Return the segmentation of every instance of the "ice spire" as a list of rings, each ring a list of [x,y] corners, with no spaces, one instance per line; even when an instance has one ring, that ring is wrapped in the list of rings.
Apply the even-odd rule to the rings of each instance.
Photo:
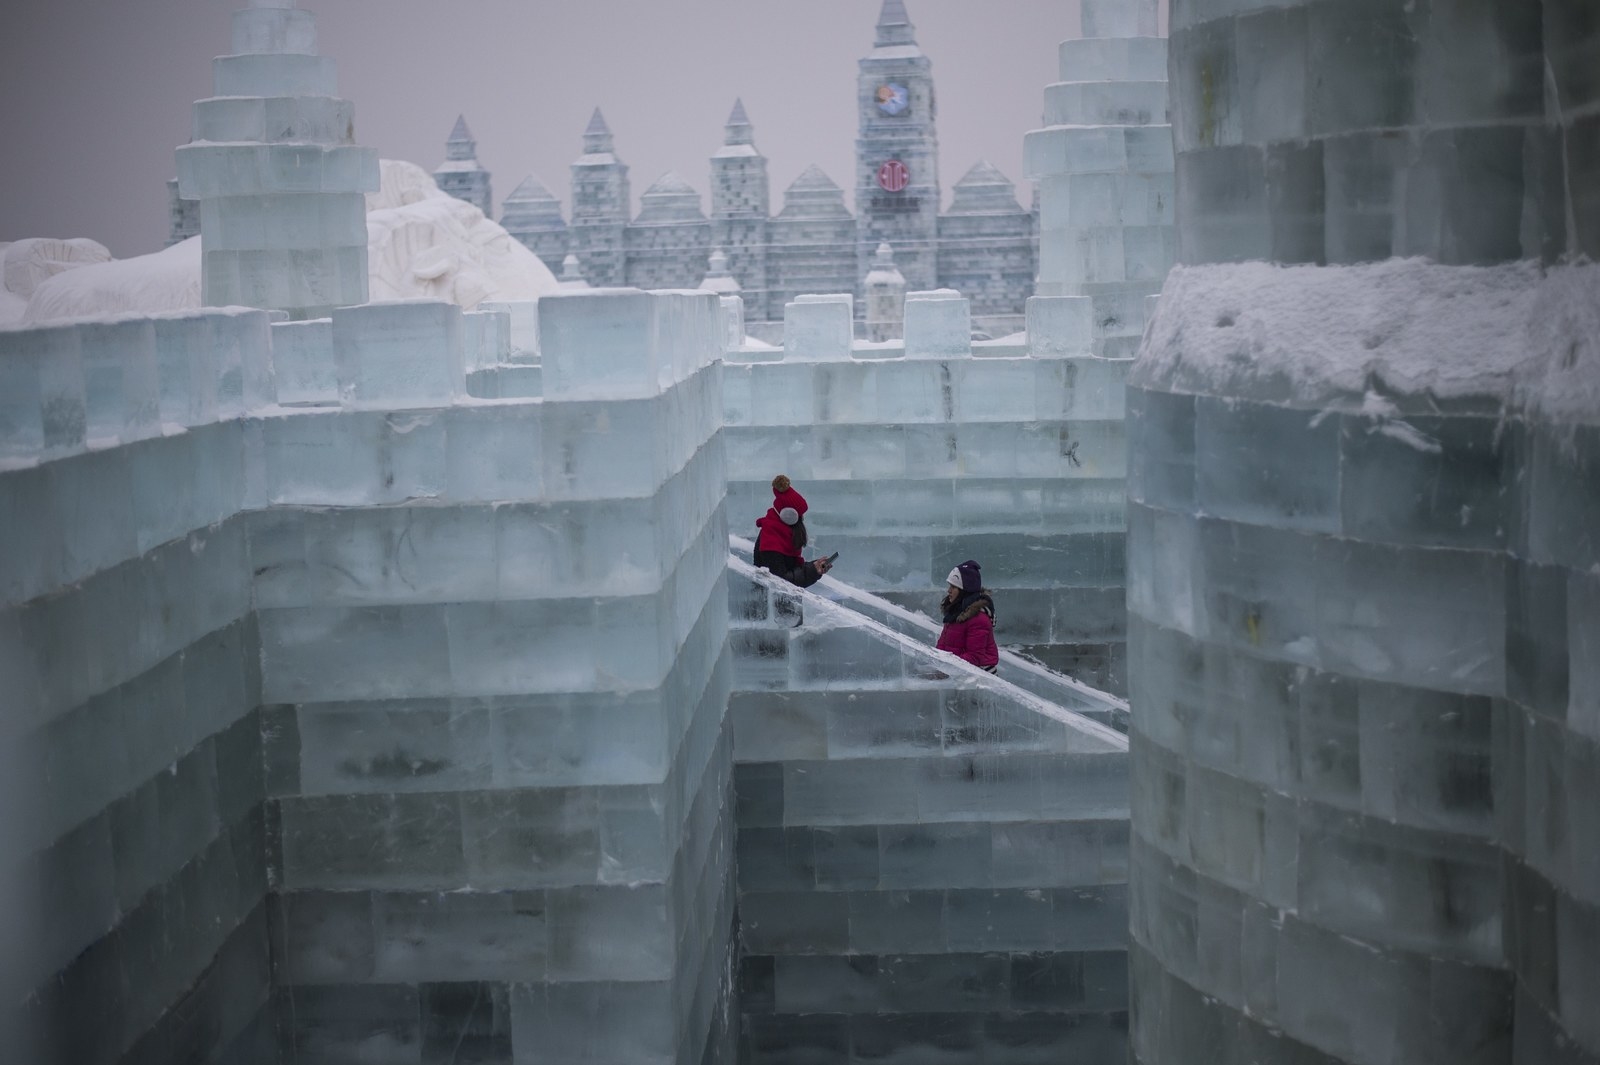
[[[469,161],[475,159],[476,142],[462,114],[458,118],[447,140],[447,159],[457,161]]]
[[[548,189],[536,176],[530,174],[518,185],[511,195],[507,197],[506,202],[540,202],[555,201],[556,197]]]
[[[613,152],[612,134],[599,107],[596,107],[583,135],[585,154],[593,154]]]
[[[563,287],[576,288],[585,288],[589,287],[582,270],[580,262],[576,254],[568,253],[563,260],[561,273],[558,280]]]
[[[702,291],[711,291],[729,295],[738,294],[741,289],[739,282],[731,274],[726,253],[718,246],[712,249],[708,261],[708,269],[698,288]]]
[[[877,23],[876,47],[915,44],[914,27],[910,19],[903,0],[884,0]]]
[[[753,144],[753,128],[740,98],[736,100],[725,126],[725,145],[734,145]]]

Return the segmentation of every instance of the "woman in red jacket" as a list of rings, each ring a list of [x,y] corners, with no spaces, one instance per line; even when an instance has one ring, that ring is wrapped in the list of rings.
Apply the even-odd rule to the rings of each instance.
[[[807,534],[803,519],[809,505],[786,475],[780,474],[772,481],[773,505],[757,522],[758,533],[753,560],[755,565],[804,588],[815,583],[831,568],[831,562],[825,558],[807,562],[801,553],[807,542]]]
[[[951,570],[947,578],[948,590],[941,604],[944,625],[935,649],[949,652],[992,673],[997,671],[998,650],[994,637],[994,606],[991,593],[983,588],[979,563],[970,559]]]

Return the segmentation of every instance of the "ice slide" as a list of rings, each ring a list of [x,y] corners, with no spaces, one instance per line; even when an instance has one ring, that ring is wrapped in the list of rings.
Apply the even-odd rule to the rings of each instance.
[[[933,648],[941,627],[931,619],[828,575],[810,589],[799,589],[752,567],[753,542],[746,538],[730,534],[730,576],[741,575],[792,594],[796,604],[817,600],[820,619],[858,629],[861,635],[902,649],[919,674],[943,671],[960,682],[980,678],[992,685],[998,680],[1002,687],[995,689],[1015,698],[1018,702],[1048,716],[1066,712],[1109,727],[1124,735],[1128,732],[1129,702],[1056,672],[1032,660],[1002,648],[998,678]],[[740,618],[735,613],[730,620],[737,627]]]

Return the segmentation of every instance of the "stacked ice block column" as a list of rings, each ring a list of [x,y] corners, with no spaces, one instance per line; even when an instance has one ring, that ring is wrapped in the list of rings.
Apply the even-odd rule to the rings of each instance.
[[[1505,531],[1514,525],[1501,478],[1507,461],[1499,406],[1486,394],[1441,403],[1426,395],[1397,397],[1390,421],[1376,420],[1358,392],[1304,405],[1260,389],[1177,385],[1146,373],[1129,385],[1129,667],[1133,730],[1132,952],[1135,1060],[1339,1061],[1374,1065],[1507,1061],[1510,985],[1501,965],[1501,862],[1494,844],[1489,780],[1495,697],[1504,689]]]
[[[250,554],[260,623],[275,887],[272,922],[289,1053],[319,1061],[359,1054],[442,1062],[458,1051],[495,1061],[689,1062],[731,1060],[723,1044],[733,901],[729,745],[722,726],[727,694],[724,484],[715,296],[617,291],[550,298],[540,307],[545,399],[486,401],[464,399],[461,312],[447,304],[372,305],[335,312],[332,326],[343,404],[276,413],[253,423],[262,514]]]
[[[978,559],[997,598],[1001,642],[1033,649],[1051,664],[1113,691],[1122,685],[1124,484],[1123,383],[1128,362],[1091,357],[1089,300],[1081,298],[1034,299],[1029,306],[1029,355],[993,357],[971,343],[969,302],[948,291],[916,294],[906,301],[903,345],[852,347],[848,298],[813,297],[786,307],[784,351],[731,356],[725,372],[730,524],[745,536],[771,503],[770,480],[780,471],[792,477],[812,506],[806,522],[817,552],[840,551],[839,578],[920,611],[931,610],[950,569],[967,558]]]
[[[880,626],[847,608],[805,595],[738,561],[730,562],[730,634],[735,687],[729,711],[736,761],[743,1062],[980,1060],[998,1065],[1054,1059],[1111,1065],[1126,1058],[1126,745],[1123,737]]]
[[[97,322],[0,333],[0,706],[0,745],[9,753],[3,804],[6,905],[5,1024],[17,1010],[28,1042],[6,1043],[0,1054],[7,1061],[100,1063],[177,1061],[275,1062],[266,1008],[270,995],[256,635],[250,605],[245,521],[240,517],[245,465],[241,413],[271,401],[268,315],[254,311]]]
[[[334,61],[317,54],[314,16],[294,8],[293,0],[255,0],[233,17],[233,54],[214,59],[214,97],[195,103],[193,141],[177,150],[181,196],[200,201],[203,303],[212,306],[239,305],[287,311],[292,318],[324,317],[335,307],[365,303],[368,293],[367,242],[364,193],[378,189],[377,153],[354,144],[352,104],[337,97]]]
[[[1574,857],[1593,848],[1593,821],[1567,820],[1593,781],[1592,742],[1562,707],[1563,645],[1583,629],[1588,589],[1560,571],[1592,552],[1570,515],[1593,500],[1592,478],[1563,495],[1562,479],[1510,423],[1504,388],[1544,336],[1574,354],[1595,330],[1525,311],[1536,268],[1369,263],[1396,255],[1480,266],[1547,254],[1595,252],[1592,153],[1567,153],[1546,101],[1592,108],[1597,43],[1591,17],[1560,3],[1453,9],[1307,2],[1247,13],[1198,4],[1173,5],[1180,255],[1195,273],[1170,280],[1130,392],[1130,649],[1134,735],[1134,1048],[1139,1060],[1588,1062],[1594,1045],[1561,991],[1593,1003],[1593,867]],[[1524,533],[1519,491],[1555,490],[1528,520],[1573,531],[1569,544]],[[1299,401],[1307,381],[1338,368],[1354,376],[1325,401]],[[1297,284],[1264,291],[1278,272],[1238,263],[1354,263],[1296,271]],[[1297,313],[1337,292],[1315,331]],[[1504,308],[1465,327],[1469,306]],[[1448,331],[1411,334],[1407,320]]]
[[[1158,35],[1157,0],[1083,0],[1081,38],[1060,43],[1060,81],[1045,88],[1045,126],[1025,138],[1026,166],[1039,188],[1039,271],[1035,291],[1038,296],[1089,296],[1094,302],[1094,354],[1127,359],[1136,352],[1147,318],[1146,297],[1158,292],[1174,257],[1173,159],[1166,76],[1167,42]]]
[[[1520,1065],[1553,1062],[1590,1065],[1600,1062],[1600,1020],[1593,1005],[1600,1000],[1600,531],[1600,407],[1581,383],[1599,368],[1593,312],[1584,334],[1568,334],[1555,348],[1552,369],[1586,341],[1592,356],[1543,383],[1548,394],[1566,390],[1591,396],[1590,403],[1551,412],[1534,403],[1510,427],[1513,453],[1522,457],[1511,492],[1520,513],[1508,545],[1506,657],[1506,700],[1494,749],[1494,799],[1497,833],[1505,852],[1505,958],[1516,980],[1514,1060]],[[1600,268],[1592,266],[1569,272],[1571,294],[1597,308]]]

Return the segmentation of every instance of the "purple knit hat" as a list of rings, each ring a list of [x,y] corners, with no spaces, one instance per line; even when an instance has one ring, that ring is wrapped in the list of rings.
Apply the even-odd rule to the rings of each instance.
[[[982,590],[981,566],[974,560],[968,560],[959,564],[952,572],[951,577],[960,576],[960,586],[964,593],[972,593]],[[955,585],[956,581],[953,579],[948,582]]]

